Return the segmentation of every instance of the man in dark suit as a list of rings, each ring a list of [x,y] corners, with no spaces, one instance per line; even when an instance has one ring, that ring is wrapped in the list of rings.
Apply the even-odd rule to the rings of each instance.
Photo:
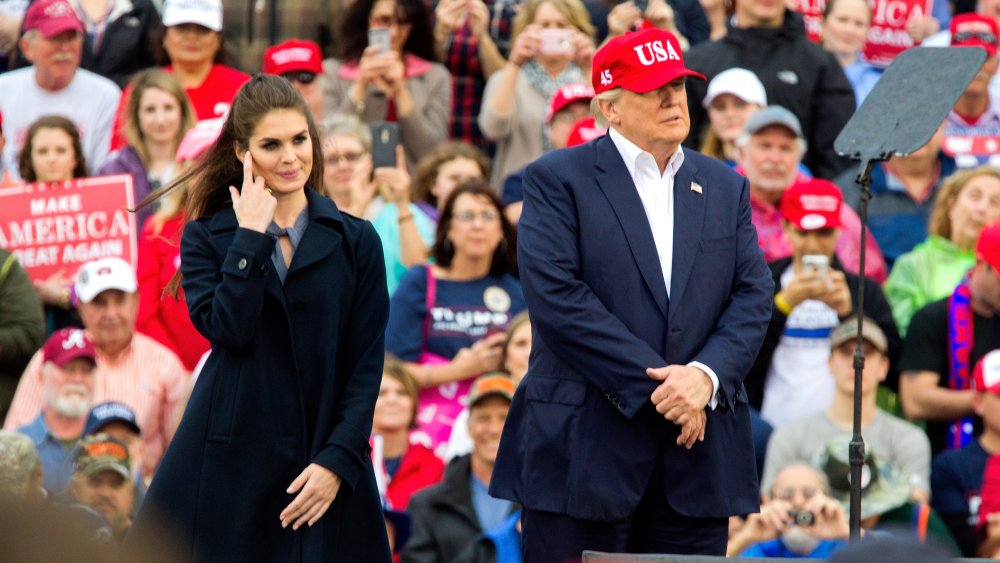
[[[522,503],[525,562],[578,559],[583,551],[725,554],[728,515],[757,512],[759,504],[747,400],[741,381],[755,358],[769,320],[773,286],[752,226],[748,183],[721,163],[679,147],[689,129],[684,77],[701,75],[685,69],[677,39],[666,31],[651,29],[614,38],[595,55],[592,79],[600,115],[612,127],[608,135],[585,145],[547,154],[526,168],[519,254],[522,278],[535,332],[529,372],[516,393],[503,433],[490,494]]]

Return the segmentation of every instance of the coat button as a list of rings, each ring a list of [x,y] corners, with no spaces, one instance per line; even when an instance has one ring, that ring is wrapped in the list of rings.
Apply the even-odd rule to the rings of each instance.
[[[247,267],[248,263],[247,259],[243,258],[241,259],[240,259],[237,265],[237,266],[239,270],[245,270]]]

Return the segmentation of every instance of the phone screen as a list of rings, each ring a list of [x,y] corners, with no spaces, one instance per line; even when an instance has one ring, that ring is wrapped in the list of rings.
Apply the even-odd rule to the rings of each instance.
[[[391,37],[389,28],[372,28],[368,30],[368,42],[370,46],[372,45],[379,46],[379,53],[385,53],[391,51]]]

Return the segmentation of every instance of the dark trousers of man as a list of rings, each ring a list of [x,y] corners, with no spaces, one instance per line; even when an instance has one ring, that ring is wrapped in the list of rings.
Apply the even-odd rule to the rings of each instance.
[[[525,563],[558,563],[581,560],[584,550],[612,553],[653,553],[683,555],[712,555],[725,556],[728,537],[728,518],[698,518],[681,515],[666,502],[662,456],[658,456],[650,482],[634,514],[626,519],[608,522],[581,520],[563,514],[525,509],[522,513],[522,546]],[[673,486],[684,486],[673,482]]]

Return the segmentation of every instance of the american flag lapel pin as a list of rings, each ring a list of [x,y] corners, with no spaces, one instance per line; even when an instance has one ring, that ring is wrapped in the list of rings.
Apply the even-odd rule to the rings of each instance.
[[[692,182],[690,187],[691,191],[696,193],[699,194],[703,194],[703,189],[701,185],[695,182]]]

